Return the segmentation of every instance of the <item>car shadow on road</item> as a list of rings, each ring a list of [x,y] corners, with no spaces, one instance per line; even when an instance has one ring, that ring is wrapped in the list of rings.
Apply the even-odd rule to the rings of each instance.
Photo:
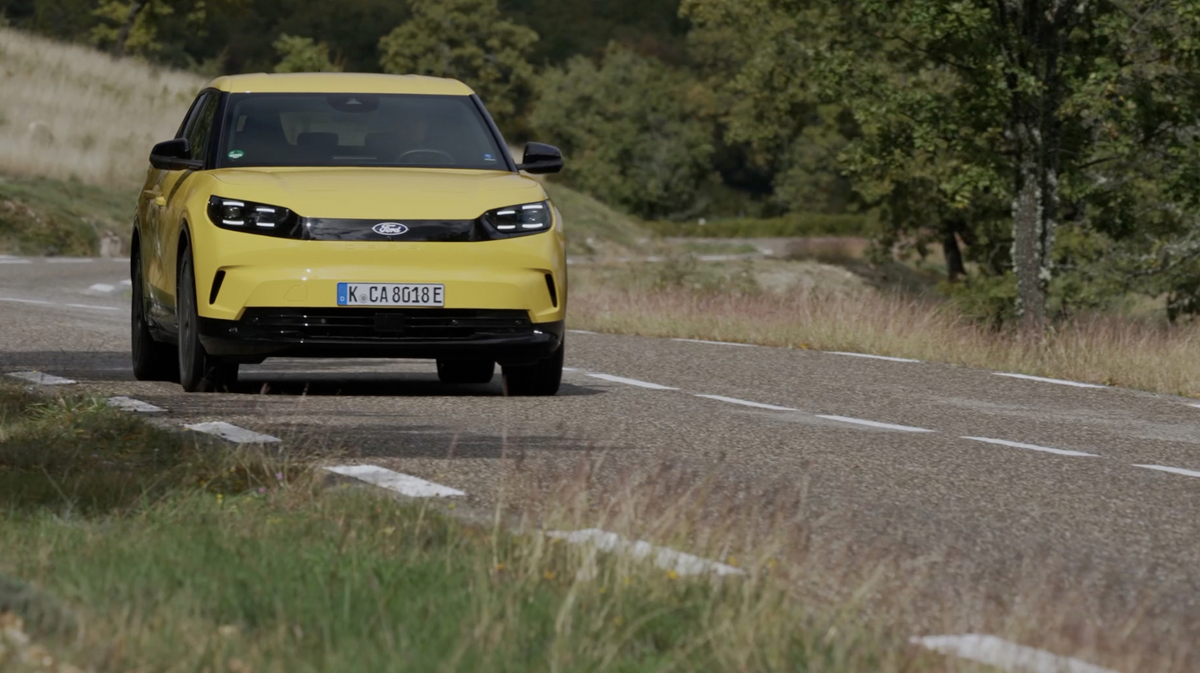
[[[345,371],[348,366],[362,365],[364,369],[386,367],[405,361],[340,361],[314,360],[281,362],[287,369],[245,367],[238,384],[228,392],[241,395],[295,396],[433,397],[442,396],[465,397],[503,397],[502,379],[499,368],[491,384],[457,385],[441,383],[432,372],[410,371]],[[134,382],[129,353],[122,351],[0,351],[0,374],[19,371],[38,371],[84,382]],[[604,394],[603,389],[564,383],[557,396],[583,396]]]
[[[504,397],[500,375],[489,384],[459,385],[442,383],[430,374],[398,372],[394,373],[330,374],[301,374],[273,375],[258,372],[241,377],[236,387],[228,392],[244,394],[294,396],[431,397],[449,396],[460,397]],[[557,396],[582,396],[604,394],[602,389],[563,383]]]
[[[337,455],[348,460],[421,458],[445,460],[494,459],[508,458],[519,459],[529,454],[546,453],[587,453],[601,448],[596,441],[562,435],[512,433],[507,435],[439,425],[339,425],[335,427],[317,424],[290,424],[285,428],[270,428],[282,434],[285,444],[325,455]]]

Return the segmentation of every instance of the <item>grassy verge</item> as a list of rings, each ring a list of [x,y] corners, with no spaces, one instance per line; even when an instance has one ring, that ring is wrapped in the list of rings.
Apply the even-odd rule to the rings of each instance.
[[[135,190],[106,188],[73,181],[62,181],[43,178],[21,178],[0,176],[0,253],[35,255],[91,256],[99,253],[101,237],[115,235],[122,243],[119,247],[123,249],[131,228],[133,210],[136,200]]]
[[[840,616],[819,616],[793,597],[793,580],[767,563],[747,563],[747,577],[723,580],[687,578],[649,564],[494,526],[474,525],[360,489],[322,489],[312,476],[294,465],[285,473],[269,455],[248,459],[205,448],[85,397],[37,398],[15,387],[1,387],[0,403],[0,614],[18,615],[37,644],[39,660],[67,661],[93,671],[396,671],[467,670],[508,671],[569,670],[933,670],[921,663],[933,660],[898,639]],[[24,657],[19,649],[0,648],[0,670]]]
[[[1121,386],[1200,398],[1200,323],[1170,327],[1150,321],[1111,316],[1082,319],[1061,326],[1041,344],[1030,344],[1011,334],[992,332],[960,317],[940,303],[914,299],[904,294],[876,291],[851,283],[831,284],[838,277],[829,269],[807,282],[797,281],[773,291],[763,288],[751,265],[700,265],[685,263],[634,267],[580,268],[572,269],[572,328],[663,337],[701,338],[797,348],[862,352]]]
[[[568,239],[568,253],[572,255],[608,255],[625,254],[629,251],[640,247],[651,236],[638,221],[607,206],[590,196],[559,184],[544,182],[543,186],[563,217]]]

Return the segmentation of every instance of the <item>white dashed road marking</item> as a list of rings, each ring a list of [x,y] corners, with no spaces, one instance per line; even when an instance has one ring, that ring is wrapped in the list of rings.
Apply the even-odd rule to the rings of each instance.
[[[116,288],[114,285],[101,283],[97,283],[90,286],[87,291],[104,294],[111,294]]]
[[[26,372],[15,372],[9,373],[9,376],[39,384],[44,385],[57,385],[76,384],[75,380],[65,378],[34,371],[28,371]]]
[[[841,355],[846,356],[865,358],[907,363],[920,363],[921,361],[915,359],[874,355],[861,353],[845,352],[826,351],[827,354]]]
[[[118,308],[84,304],[66,303],[58,303],[39,300],[33,300],[4,297],[0,297],[0,301],[45,306],[64,307],[103,311],[117,311],[122,310]]]
[[[624,384],[654,390],[676,390],[676,388],[648,382],[611,375],[588,372],[585,376],[605,381]]]
[[[1116,673],[1115,671],[1072,658],[1061,656],[1047,651],[1024,646],[990,635],[968,634],[962,635],[933,636],[912,638],[911,642],[931,650],[996,667],[1014,673]]]
[[[719,395],[698,394],[694,396],[709,399],[739,405],[776,411],[787,411],[792,412],[797,411],[797,409],[733,398]]]
[[[717,345],[741,347],[755,347],[751,344],[708,340],[680,338],[673,338],[674,341],[694,343]]]
[[[819,415],[816,417],[840,422],[882,429],[918,433],[931,433],[936,431],[917,427],[893,424],[841,416],[835,415]]]
[[[0,297],[0,301],[29,304],[34,305],[54,305],[52,302],[37,300],[20,299],[16,298]]]
[[[146,413],[154,413],[165,412],[165,409],[140,400],[123,396],[110,397],[107,402],[112,407],[127,411]]]
[[[190,430],[214,435],[234,443],[269,443],[280,442],[279,438],[245,429],[225,422],[218,421],[186,425],[184,427]]]
[[[1196,471],[1166,466],[1143,464],[1134,464],[1135,467],[1165,472],[1198,478],[1200,478],[1200,471]]]
[[[1096,457],[1096,454],[1088,453],[1079,451],[1058,449],[1023,443],[1004,440],[980,437],[965,436],[964,439],[1004,446],[1031,450],[1065,456],[1090,457]]]
[[[627,554],[639,560],[650,557],[655,565],[661,568],[674,571],[680,575],[694,575],[712,573],[719,575],[744,575],[745,571],[739,568],[668,548],[654,545],[644,541],[630,541],[615,533],[592,528],[574,531],[547,531],[547,536],[574,544],[593,544],[598,550]]]
[[[597,334],[596,332],[585,330],[571,329],[566,330],[570,333],[583,334],[593,335]]]
[[[1049,383],[1076,387],[1085,388],[1106,388],[1107,386],[1096,384],[1085,383],[1065,380],[1041,377],[1021,374],[997,372],[993,372],[994,375],[1018,379]]]
[[[388,469],[372,465],[328,466],[327,471],[361,480],[396,492],[409,497],[418,498],[466,496],[466,492],[409,475],[395,472]]]

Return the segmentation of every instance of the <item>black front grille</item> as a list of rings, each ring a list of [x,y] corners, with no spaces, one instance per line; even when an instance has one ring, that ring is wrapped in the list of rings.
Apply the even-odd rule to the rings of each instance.
[[[272,337],[318,341],[389,341],[466,340],[532,334],[533,328],[527,312],[518,310],[438,309],[399,308],[354,308],[289,309],[279,308],[251,308],[246,310],[240,323],[248,336]]]

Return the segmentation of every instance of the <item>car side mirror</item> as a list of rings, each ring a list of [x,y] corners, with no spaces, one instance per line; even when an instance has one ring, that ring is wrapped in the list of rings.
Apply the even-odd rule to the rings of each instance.
[[[150,156],[150,163],[154,168],[164,170],[194,170],[202,168],[203,162],[191,158],[191,153],[189,143],[185,137],[157,143],[152,149]]]
[[[526,145],[522,161],[517,169],[533,174],[546,174],[559,172],[563,169],[564,163],[561,151],[557,148],[547,144],[532,142]]]

